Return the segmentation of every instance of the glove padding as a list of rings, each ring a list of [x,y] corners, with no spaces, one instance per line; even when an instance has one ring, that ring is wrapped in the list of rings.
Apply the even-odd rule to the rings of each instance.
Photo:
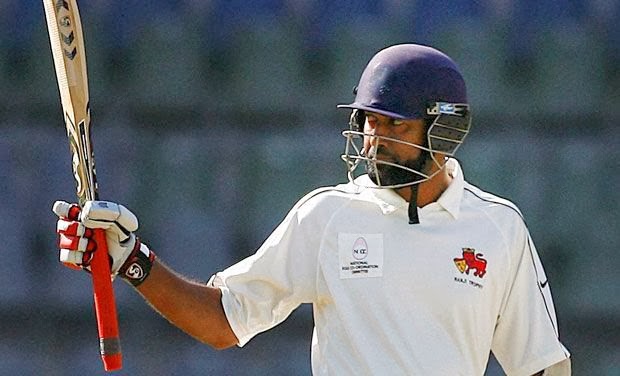
[[[135,215],[122,205],[104,201],[87,201],[81,210],[78,205],[60,201],[56,201],[53,207],[53,211],[59,218],[57,226],[57,232],[59,236],[58,243],[60,250],[59,258],[62,263],[74,269],[84,269],[90,272],[90,263],[97,246],[92,237],[93,233],[92,229],[105,229],[112,277],[116,276],[123,267],[132,254],[140,251],[141,247],[149,249],[142,245],[133,232],[138,229],[138,221]]]

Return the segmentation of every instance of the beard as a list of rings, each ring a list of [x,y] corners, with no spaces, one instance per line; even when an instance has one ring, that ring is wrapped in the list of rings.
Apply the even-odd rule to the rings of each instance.
[[[366,160],[366,171],[372,182],[380,186],[386,186],[406,184],[413,184],[425,179],[422,175],[412,172],[400,167],[380,163],[382,159],[380,157],[377,162],[370,160]],[[403,166],[415,171],[419,171],[420,173],[424,173],[425,166],[429,156],[427,151],[423,151],[416,159],[411,159],[403,161],[395,159],[394,157],[384,151],[380,147],[378,153],[391,157],[383,160]]]

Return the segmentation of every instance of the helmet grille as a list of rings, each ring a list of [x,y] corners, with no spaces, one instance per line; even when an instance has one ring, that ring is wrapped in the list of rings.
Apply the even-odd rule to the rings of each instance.
[[[442,102],[438,102],[427,108],[427,114],[436,116],[428,131],[428,144],[431,151],[438,152],[452,156],[456,151],[467,135],[471,126],[471,115],[468,104],[455,104]]]

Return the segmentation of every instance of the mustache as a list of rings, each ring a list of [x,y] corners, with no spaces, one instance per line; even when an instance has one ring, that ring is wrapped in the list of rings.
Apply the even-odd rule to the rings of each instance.
[[[395,156],[389,149],[382,145],[380,145],[376,147],[372,146],[368,151],[365,151],[366,156],[370,158],[382,157],[380,158],[382,159],[393,159],[396,157]]]

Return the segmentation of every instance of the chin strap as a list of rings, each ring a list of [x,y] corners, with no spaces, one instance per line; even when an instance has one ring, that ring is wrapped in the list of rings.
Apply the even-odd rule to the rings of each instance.
[[[411,195],[408,208],[409,224],[419,224],[419,220],[417,204],[418,188],[419,184],[415,184],[411,186]]]
[[[420,223],[417,204],[418,200],[418,192],[420,183],[411,185],[411,194],[409,202],[408,210],[409,224],[415,225]],[[423,161],[421,165],[420,171],[423,171],[425,173],[429,170],[432,159],[430,152],[424,151],[422,155]]]

